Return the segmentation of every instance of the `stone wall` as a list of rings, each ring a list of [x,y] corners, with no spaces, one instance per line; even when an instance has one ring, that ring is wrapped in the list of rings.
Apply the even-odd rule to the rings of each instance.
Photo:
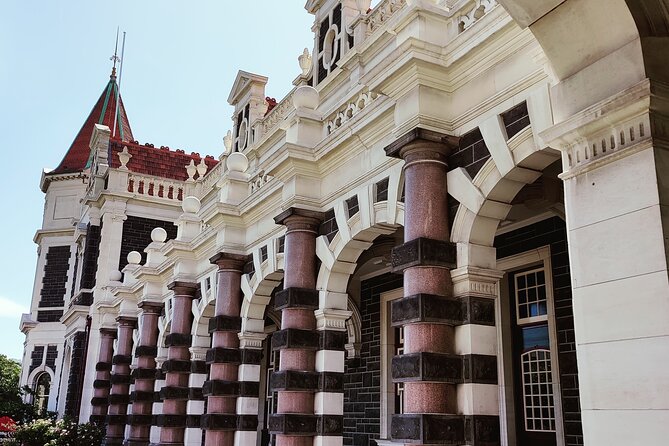
[[[172,222],[133,216],[128,216],[123,225],[123,231],[119,264],[119,270],[122,270],[127,264],[127,255],[132,251],[137,251],[141,253],[142,257],[142,264],[146,263],[146,254],[143,250],[152,242],[151,237],[151,233],[154,228],[160,227],[166,230],[167,234],[167,241],[176,238],[177,232],[177,228]]]
[[[39,308],[51,308],[64,306],[64,298],[68,276],[70,254],[70,246],[53,246],[48,248],[44,270],[44,275],[42,281],[42,287],[40,294]],[[43,311],[39,310],[37,316],[38,322],[54,322],[59,320],[63,312],[62,310],[53,310]]]

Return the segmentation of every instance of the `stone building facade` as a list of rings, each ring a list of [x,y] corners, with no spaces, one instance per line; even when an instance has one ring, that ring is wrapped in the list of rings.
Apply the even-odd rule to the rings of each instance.
[[[266,77],[240,70],[227,100],[235,110],[224,153],[217,158],[135,142],[114,74],[58,168],[42,175],[46,203],[42,227],[35,236],[39,251],[32,306],[20,323],[26,338],[22,383],[35,388],[38,407],[107,426],[106,445],[245,445],[310,446],[410,444],[491,445],[661,445],[669,438],[669,283],[667,275],[666,197],[669,17],[663,0],[381,0],[309,0],[305,7],[314,17],[314,45],[299,56],[293,90],[279,102],[265,93]]]

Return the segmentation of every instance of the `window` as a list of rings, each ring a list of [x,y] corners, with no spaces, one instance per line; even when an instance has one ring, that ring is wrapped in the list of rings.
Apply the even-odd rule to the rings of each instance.
[[[521,354],[523,392],[525,416],[525,427],[527,431],[555,431],[555,412],[553,392],[552,387],[550,349],[537,349]]]
[[[337,4],[327,17],[321,21],[319,28],[317,55],[317,59],[318,69],[317,73],[316,84],[322,81],[337,67],[337,63],[341,56],[343,43],[345,42],[342,37],[346,34],[342,29],[342,8],[341,4]]]
[[[403,296],[403,289],[399,288],[381,294],[380,299],[381,353],[381,399],[380,422],[380,439],[390,439],[390,427],[392,415],[403,413],[404,407],[404,383],[393,383],[391,372],[392,357],[404,353],[404,335],[403,328],[391,326],[391,302]]]
[[[547,305],[545,273],[543,268],[536,269],[521,273],[516,273],[514,278],[515,282],[517,317],[519,323],[529,323],[547,320]]]
[[[249,129],[250,125],[249,121],[250,117],[250,106],[251,105],[247,104],[242,111],[239,112],[236,119],[235,134],[235,138],[234,151],[241,151],[245,150],[248,144],[249,140]]]
[[[404,414],[404,383],[394,383],[395,391],[395,414]],[[395,356],[398,356],[404,354],[404,327],[397,327],[393,329],[395,333]]]
[[[38,414],[43,415],[47,413],[48,407],[49,396],[51,380],[49,374],[46,372],[42,372],[36,377],[34,389],[35,393],[34,397],[36,409]]]

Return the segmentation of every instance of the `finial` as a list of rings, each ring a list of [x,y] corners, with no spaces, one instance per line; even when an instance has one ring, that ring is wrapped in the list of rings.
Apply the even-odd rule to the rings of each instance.
[[[117,31],[116,38],[115,46],[114,55],[110,57],[110,59],[113,63],[112,71],[110,77],[115,79],[116,77],[116,63],[121,61],[120,57],[118,57],[118,45],[119,31],[119,27],[117,27]]]

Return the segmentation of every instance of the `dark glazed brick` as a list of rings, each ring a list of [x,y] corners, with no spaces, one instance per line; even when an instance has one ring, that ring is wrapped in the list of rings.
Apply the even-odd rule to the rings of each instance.
[[[319,228],[319,235],[325,235],[328,239],[331,242],[335,236],[339,231],[335,216],[334,209],[329,209],[331,210],[325,212],[324,219]]]
[[[80,286],[81,289],[92,289],[95,285],[95,278],[97,271],[97,264],[99,253],[99,247],[100,243],[102,226],[92,225],[89,223],[87,228],[83,259]]]
[[[138,251],[142,256],[142,264],[146,263],[146,254],[143,250],[152,242],[150,234],[152,230],[158,227],[165,229],[168,235],[167,240],[175,239],[177,234],[177,227],[171,222],[164,221],[133,216],[128,216],[123,225],[123,231],[121,243],[121,249],[119,261],[119,270],[122,270],[127,264],[127,255],[132,251]]]
[[[71,250],[70,246],[53,246],[48,249],[46,256],[46,261],[44,269],[44,276],[42,280],[42,288],[40,292],[40,300],[38,306],[41,308],[64,307],[64,297],[66,289],[66,284],[68,279],[69,261],[71,254]]]

